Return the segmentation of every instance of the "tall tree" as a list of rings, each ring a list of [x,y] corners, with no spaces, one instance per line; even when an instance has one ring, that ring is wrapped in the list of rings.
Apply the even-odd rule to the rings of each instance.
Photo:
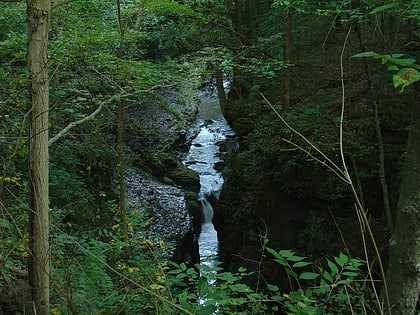
[[[242,16],[242,0],[235,0],[235,9],[234,24],[235,38],[236,46],[234,50],[234,56],[233,60],[235,65],[233,71],[233,76],[231,84],[232,88],[230,94],[236,98],[242,99],[248,94],[247,87],[243,83],[241,77],[242,76],[241,71],[239,67],[242,58],[241,56],[244,44],[243,42],[244,38],[242,23],[243,25]]]
[[[47,56],[48,36],[48,31],[51,8],[51,0],[27,0],[27,29],[28,33],[27,56],[27,66],[30,73],[29,92],[29,110],[30,114],[29,131],[29,188],[30,192],[29,235],[30,240],[29,247],[30,254],[29,265],[29,279],[31,290],[32,301],[35,313],[41,315],[48,315],[49,309],[49,205],[48,138],[49,92]]]
[[[286,19],[285,17],[286,25],[285,35],[284,56],[284,61],[289,64],[291,63],[291,57],[292,35],[292,29],[293,1],[289,1],[291,2],[287,5],[286,12]],[[283,84],[283,103],[282,107],[284,112],[288,112],[290,105],[290,77],[291,75],[289,67],[286,67],[284,75]]]
[[[125,176],[124,153],[124,132],[127,108],[127,105],[125,100],[120,99],[118,104],[117,123],[117,147],[119,167],[118,166],[119,176],[119,207],[121,218],[122,230],[124,239],[128,239],[128,226],[126,210],[126,189]],[[121,5],[120,0],[117,0],[117,15],[119,34],[119,39],[118,58],[122,58],[123,51],[124,37],[124,29],[122,24],[121,13]]]
[[[397,315],[408,315],[415,314],[420,292],[420,192],[420,107],[418,106],[419,94],[416,95],[417,103],[413,112],[413,121],[409,135],[401,186],[395,228],[390,244],[390,257],[387,278],[392,314]]]

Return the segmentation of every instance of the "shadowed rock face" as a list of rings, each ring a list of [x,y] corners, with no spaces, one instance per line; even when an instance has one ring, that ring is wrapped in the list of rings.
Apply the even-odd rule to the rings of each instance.
[[[133,161],[135,168],[126,178],[127,191],[126,195],[128,204],[132,207],[144,209],[150,214],[151,222],[145,236],[155,241],[163,240],[172,242],[176,244],[173,255],[176,261],[194,264],[198,262],[198,252],[197,237],[201,223],[198,218],[199,206],[196,200],[200,185],[198,175],[182,164],[180,159],[181,151],[187,150],[191,136],[189,129],[195,125],[195,119],[199,102],[192,93],[187,99],[181,96],[181,91],[174,89],[163,89],[154,95],[144,99],[141,104],[133,104],[128,106],[125,130],[125,143],[131,149]]]
[[[132,173],[126,177],[127,190],[126,193],[128,204],[132,207],[145,209],[151,217],[151,223],[146,232],[146,237],[156,240],[162,239],[168,241],[175,242],[178,247],[175,254],[177,260],[194,264],[198,254],[193,229],[193,221],[188,209],[184,191],[179,188],[169,185],[161,183],[142,174],[138,173]]]

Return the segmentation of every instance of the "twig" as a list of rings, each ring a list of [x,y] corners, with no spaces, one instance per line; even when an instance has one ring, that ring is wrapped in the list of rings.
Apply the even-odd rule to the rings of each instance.
[[[339,137],[340,147],[340,153],[344,170],[344,174],[348,180],[351,186],[353,185],[347,168],[344,156],[343,139],[343,124],[344,120],[345,100],[345,93],[344,72],[343,58],[349,36],[352,30],[351,26],[348,31],[345,39],[340,57],[340,69],[342,97],[342,102],[340,120],[340,133]]]
[[[266,102],[287,128],[297,135],[324,158],[325,161],[320,160],[322,159],[317,158],[311,153],[307,150],[289,140],[282,138],[282,140],[292,145],[301,150],[319,162],[324,165],[336,174],[340,179],[349,184],[344,172],[324,153],[318,148],[309,140],[301,133],[288,124],[286,120],[283,117],[274,107],[261,92],[260,94]]]
[[[339,144],[342,163],[342,168],[339,167],[309,140],[302,134],[290,126],[281,115],[266,98],[261,92],[260,94],[274,112],[279,118],[291,131],[302,139],[325,159],[324,161],[319,158],[317,158],[309,151],[294,143],[290,140],[284,139],[282,140],[304,152],[326,167],[331,170],[342,180],[349,184],[355,201],[355,206],[361,228],[362,239],[364,244],[366,260],[368,265],[369,260],[364,235],[365,231],[367,232],[371,241],[377,259],[384,288],[385,296],[385,301],[389,314],[390,312],[390,303],[388,289],[386,281],[384,269],[378,247],[365,210],[349,174],[344,155],[343,136],[343,129],[345,105],[345,93],[344,70],[344,65],[343,63],[345,50],[352,28],[350,27],[347,33],[340,56],[340,63],[341,85],[342,95],[339,133]],[[377,301],[379,309],[382,309],[378,294],[375,288],[370,266],[368,266],[368,273]]]

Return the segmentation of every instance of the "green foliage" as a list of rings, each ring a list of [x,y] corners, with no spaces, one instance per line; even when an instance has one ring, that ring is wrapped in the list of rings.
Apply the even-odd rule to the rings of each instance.
[[[244,145],[247,149],[242,154],[247,162],[244,177],[252,182],[256,176],[268,179],[279,184],[283,192],[305,198],[313,196],[320,197],[324,199],[338,199],[348,197],[350,192],[348,186],[333,174],[325,171],[325,167],[309,157],[306,153],[298,150],[291,142],[310,152],[316,154],[309,147],[307,143],[305,143],[284,126],[275,115],[266,115],[257,121],[253,130],[246,136]],[[305,130],[305,134],[318,148],[335,161],[339,162],[339,149],[337,145],[338,131],[336,119],[326,114],[322,106],[316,103],[306,106],[293,108],[287,117],[287,121],[298,130]],[[358,138],[349,138],[359,144],[357,150],[363,149]],[[324,128],[316,128],[322,124]]]
[[[289,314],[342,314],[350,311],[359,314],[365,314],[366,307],[364,297],[365,294],[363,286],[359,283],[359,279],[363,262],[359,259],[349,257],[342,253],[333,260],[326,259],[326,266],[320,266],[314,267],[312,263],[308,262],[306,257],[298,256],[293,250],[283,250],[277,251],[268,247],[267,250],[284,269],[290,278],[298,284],[299,289],[295,290],[283,295],[285,300],[284,304]]]
[[[18,53],[12,49],[12,44],[26,39],[26,27],[25,12],[26,8],[24,3],[14,3],[0,2],[0,13],[1,11],[0,20],[0,56],[3,56],[0,59],[0,65],[8,59],[4,57],[16,54]]]
[[[416,59],[410,57],[402,58],[406,55],[400,53],[389,55],[382,55],[371,51],[367,52],[363,52],[352,56],[353,58],[357,58],[372,57],[375,59],[380,59],[383,64],[389,64],[388,69],[390,71],[397,71],[393,75],[393,82],[395,88],[401,86],[400,92],[403,92],[404,88],[420,80],[420,65],[416,64]]]
[[[267,302],[278,304],[282,298],[275,292],[275,286],[272,286],[272,293],[269,297],[266,293],[256,292],[250,287],[242,282],[243,277],[248,274],[242,267],[237,273],[221,272],[221,269],[214,266],[209,266],[204,263],[194,268],[188,268],[183,264],[174,264],[175,269],[169,271],[170,278],[168,279],[177,287],[172,287],[180,304],[190,311],[194,314],[210,315],[216,312],[219,314],[265,314],[270,309],[276,309],[275,306],[269,306]]]
[[[362,313],[362,289],[358,282],[361,262],[342,254],[318,266],[292,251],[269,251],[293,281],[302,287],[289,293],[280,293],[277,284],[267,284],[267,291],[255,291],[243,278],[251,273],[241,269],[236,274],[202,265],[193,268],[168,262],[172,245],[155,242],[142,235],[142,229],[150,223],[143,211],[132,210],[129,214],[130,240],[123,240],[117,211],[116,174],[119,163],[115,150],[116,109],[121,100],[133,106],[162,106],[178,119],[179,128],[186,127],[184,113],[169,102],[159,102],[151,90],[159,85],[169,85],[180,90],[180,104],[192,100],[188,86],[197,87],[217,70],[231,77],[234,68],[240,70],[253,98],[247,104],[237,103],[242,116],[237,119],[245,137],[242,151],[233,162],[238,181],[249,185],[275,183],[283,192],[303,197],[316,196],[338,199],[347,196],[348,189],[333,176],[326,176],[323,168],[315,163],[307,163],[308,155],[298,152],[281,139],[296,140],[272,115],[261,118],[266,110],[258,99],[260,90],[277,91],[281,70],[286,66],[282,60],[282,32],[278,26],[284,10],[263,9],[253,23],[244,27],[249,38],[234,63],[235,34],[232,29],[233,2],[206,0],[166,1],[129,1],[122,4],[122,33],[118,26],[116,5],[114,0],[79,0],[55,8],[51,18],[49,38],[50,95],[51,107],[50,136],[57,134],[66,126],[85,117],[102,105],[102,111],[90,121],[76,127],[50,147],[50,191],[52,254],[52,312],[90,314],[177,314],[184,311],[196,314],[264,314],[284,308],[293,314],[326,314],[347,312],[349,300],[356,313]],[[26,166],[27,162],[27,74],[25,68],[26,40],[25,3],[0,2],[0,248],[1,286],[5,287],[25,272],[28,255]],[[359,8],[351,6],[351,1],[293,1],[296,13],[341,18],[352,22],[370,19],[372,15],[387,13],[418,23],[419,7],[416,1],[386,3],[375,1],[362,1]],[[320,100],[292,110],[287,119],[330,156],[337,160],[337,116],[327,115],[325,106],[331,99],[325,96]],[[161,149],[159,131],[148,126],[140,126],[137,130],[144,145],[139,164],[147,160],[163,174],[172,169],[173,177],[191,179],[193,174],[177,167],[173,156],[148,149]],[[403,89],[419,80],[419,68],[414,59],[402,54],[384,55],[368,52],[356,57],[374,57],[389,65],[394,74],[394,86]],[[362,145],[368,138],[369,121],[352,125],[363,131],[360,135],[348,127],[346,145],[357,159],[370,161],[375,152],[370,145]],[[252,193],[236,193],[246,205],[234,205],[238,221],[253,211]],[[374,167],[365,167],[361,175],[362,180],[375,176]],[[190,193],[191,208],[198,210],[194,194]],[[292,1],[275,1],[275,5],[290,6]],[[309,233],[328,233],[317,230]]]

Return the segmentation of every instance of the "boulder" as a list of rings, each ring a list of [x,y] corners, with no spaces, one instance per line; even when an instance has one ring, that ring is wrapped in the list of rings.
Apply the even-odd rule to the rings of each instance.
[[[180,262],[184,262],[192,265],[198,262],[198,247],[196,233],[193,223],[193,218],[187,206],[187,200],[184,191],[179,188],[159,182],[139,172],[134,172],[126,176],[126,197],[129,206],[133,208],[142,209],[147,212],[150,216],[151,223],[145,232],[147,238],[158,242],[162,240],[170,242],[175,242],[176,246],[174,253],[174,259]]]

